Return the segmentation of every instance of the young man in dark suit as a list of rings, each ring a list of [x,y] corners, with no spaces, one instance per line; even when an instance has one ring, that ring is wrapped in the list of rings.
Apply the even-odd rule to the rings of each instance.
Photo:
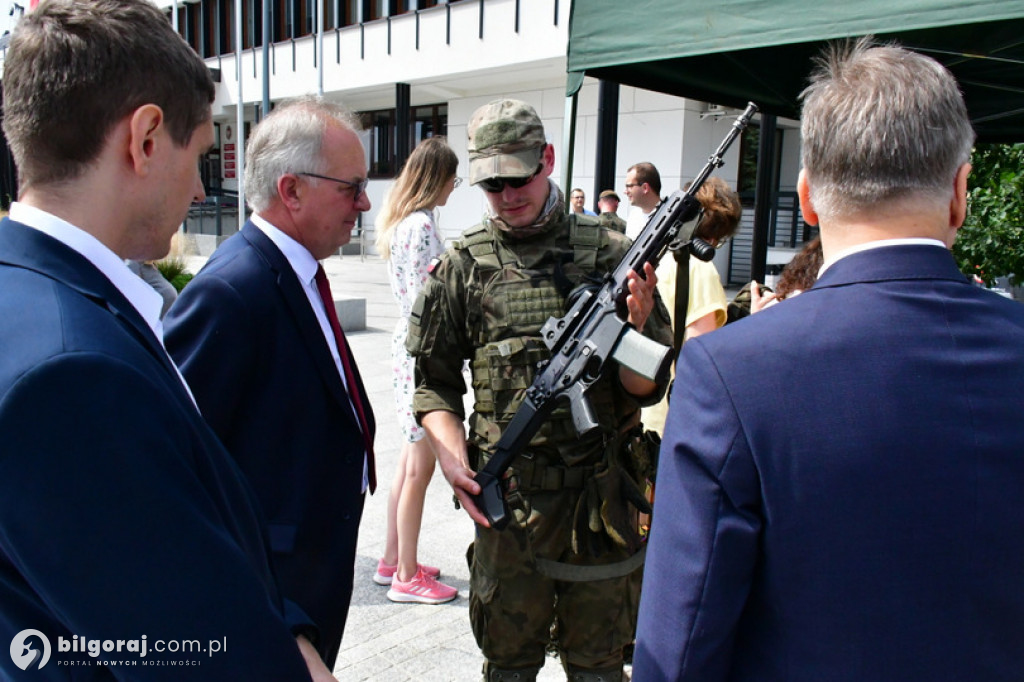
[[[1024,595],[1020,581],[1024,557],[1024,522],[1019,495],[1024,485],[1024,426],[1017,397],[1024,391],[1024,306],[969,284],[949,252],[967,209],[966,186],[974,134],[955,79],[937,61],[907,50],[863,41],[827,56],[804,93],[802,122],[803,166],[797,188],[805,220],[819,224],[825,262],[815,285],[804,294],[685,345],[680,361],[662,451],[642,600],[634,671],[635,679],[788,682],[1018,680],[1024,667]]]
[[[201,410],[253,484],[268,517],[275,569],[285,594],[310,614],[322,634],[317,650],[329,666],[333,666],[340,645],[352,591],[356,544],[365,491],[374,487],[373,413],[337,320],[320,261],[349,241],[360,212],[371,208],[365,190],[367,168],[353,117],[341,108],[313,97],[281,105],[255,129],[247,149],[246,194],[255,213],[241,231],[223,243],[173,306],[166,319],[168,348],[190,383]]]
[[[258,503],[240,470],[203,420],[183,380],[161,343],[160,296],[128,269],[123,260],[163,258],[192,201],[204,198],[197,165],[214,140],[210,106],[215,89],[206,66],[173,30],[160,10],[145,0],[49,0],[22,19],[14,33],[4,68],[5,131],[19,171],[19,198],[0,227],[0,571],[0,641],[12,643],[12,656],[0,656],[0,677],[11,679],[34,667],[47,677],[97,680],[141,676],[151,679],[178,679],[187,665],[190,679],[310,679],[301,648],[315,674],[330,679],[305,635],[316,637],[309,619],[280,596],[274,578]]]

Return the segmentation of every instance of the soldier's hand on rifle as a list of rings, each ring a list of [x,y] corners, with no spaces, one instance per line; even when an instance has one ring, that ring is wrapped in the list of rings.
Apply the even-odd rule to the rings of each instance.
[[[642,331],[647,320],[654,307],[654,293],[656,289],[657,279],[654,268],[650,263],[644,263],[644,279],[632,271],[628,277],[628,288],[630,293],[625,300],[629,312],[628,321],[638,331]]]
[[[460,462],[454,462],[447,468],[442,464],[442,472],[452,489],[461,506],[478,525],[489,527],[490,523],[477,507],[472,496],[480,493],[480,487],[475,481],[475,473],[466,465]]]
[[[471,497],[480,493],[480,486],[475,480],[476,475],[469,466],[466,444],[466,434],[461,420],[451,412],[436,410],[423,415],[421,422],[433,447],[438,462],[445,478],[451,487],[459,503],[476,523],[486,527],[490,525],[486,517],[479,510]]]
[[[654,268],[650,263],[644,263],[644,269],[645,279],[633,272],[628,275],[628,288],[630,293],[626,299],[626,305],[629,312],[628,320],[638,332],[642,330],[655,305],[654,293],[656,289],[657,279]],[[645,397],[655,392],[659,388],[654,382],[624,367],[620,367],[619,376],[622,386],[630,393],[639,398]]]

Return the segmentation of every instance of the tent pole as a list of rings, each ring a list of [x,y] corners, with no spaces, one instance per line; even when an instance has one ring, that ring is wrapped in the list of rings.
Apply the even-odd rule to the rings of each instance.
[[[242,2],[235,2],[235,50],[237,89],[236,124],[237,133],[236,138],[236,176],[238,192],[238,228],[240,232],[246,216],[245,209],[244,175],[245,165],[244,149],[246,140],[244,124],[243,73],[242,64],[244,51],[242,46],[243,28]]]
[[[617,83],[601,79],[599,87],[599,100],[597,121],[598,135],[596,154],[596,167],[591,209],[599,213],[597,203],[600,193],[607,189],[614,189],[617,145],[617,135],[620,85]]]
[[[564,193],[568,193],[571,189],[574,156],[575,136],[576,119],[578,100],[578,91],[572,95],[567,97],[563,127],[563,138],[562,149],[565,157],[564,161],[562,181],[561,185]]]
[[[765,277],[768,237],[773,209],[773,200],[777,179],[775,175],[775,139],[778,119],[775,115],[762,113],[760,119],[758,159],[756,175],[753,239],[751,258],[751,277],[762,284]]]

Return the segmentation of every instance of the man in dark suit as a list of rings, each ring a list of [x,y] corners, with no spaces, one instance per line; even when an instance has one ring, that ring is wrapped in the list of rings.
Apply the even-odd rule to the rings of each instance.
[[[168,348],[188,380],[202,412],[252,482],[268,516],[275,569],[285,594],[309,614],[322,632],[318,648],[326,664],[333,666],[341,640],[352,590],[357,534],[366,489],[374,487],[372,411],[339,326],[336,335],[333,298],[322,299],[320,288],[327,285],[318,262],[349,241],[360,212],[368,210],[365,157],[354,119],[341,108],[312,97],[280,106],[255,129],[247,150],[246,193],[255,213],[242,230],[220,246],[198,276],[186,287],[166,318]]]
[[[634,675],[639,680],[873,681],[1019,680],[1024,669],[1024,508],[1024,427],[1018,399],[1024,389],[1024,307],[967,283],[948,250],[965,215],[968,162],[974,137],[955,79],[936,61],[897,47],[872,47],[864,41],[836,50],[822,63],[804,94],[802,122],[803,166],[797,189],[805,219],[820,225],[825,264],[815,287],[797,297],[684,346],[663,445],[641,607]]]
[[[190,679],[310,679],[300,647],[323,680],[331,677],[301,633],[314,634],[309,618],[283,600],[275,584],[259,504],[240,470],[203,420],[161,341],[160,296],[127,268],[123,260],[163,258],[191,202],[204,196],[197,165],[214,140],[210,106],[215,88],[205,65],[171,28],[162,12],[146,0],[47,0],[18,23],[4,66],[5,131],[19,171],[19,198],[0,227],[0,640],[11,643],[11,656],[0,656],[0,679],[180,679],[185,665]]]

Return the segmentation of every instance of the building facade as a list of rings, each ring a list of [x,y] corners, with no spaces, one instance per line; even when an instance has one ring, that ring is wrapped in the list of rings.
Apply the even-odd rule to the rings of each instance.
[[[460,175],[467,169],[466,124],[475,108],[493,99],[506,96],[526,100],[538,110],[556,152],[555,177],[566,192],[573,187],[583,188],[593,211],[600,190],[614,188],[623,199],[618,211],[624,219],[631,209],[624,192],[625,169],[641,160],[653,163],[661,173],[665,196],[696,175],[732,124],[729,112],[709,104],[625,86],[619,92],[615,150],[602,150],[604,159],[614,158],[614,186],[596,188],[599,82],[587,77],[577,97],[573,144],[567,144],[566,52],[572,0],[157,0],[184,39],[206,60],[218,84],[213,110],[218,142],[202,167],[209,199],[193,211],[186,228],[212,244],[238,229],[237,207],[246,135],[267,109],[284,99],[318,92],[360,114],[370,176],[368,192],[373,208],[364,216],[359,237],[345,250],[373,254],[374,220],[386,192],[408,152],[423,137],[445,134],[461,160]],[[799,163],[797,123],[782,120],[777,134],[779,206],[769,243],[784,249],[802,242],[804,227],[787,196],[794,191]],[[730,151],[718,174],[734,185],[752,207],[758,131],[754,125]],[[448,239],[480,220],[487,205],[481,191],[463,183],[439,212],[439,227]],[[748,277],[752,210],[747,210],[742,234],[717,256],[716,264],[726,283],[743,283]],[[570,178],[566,155],[573,148]]]

